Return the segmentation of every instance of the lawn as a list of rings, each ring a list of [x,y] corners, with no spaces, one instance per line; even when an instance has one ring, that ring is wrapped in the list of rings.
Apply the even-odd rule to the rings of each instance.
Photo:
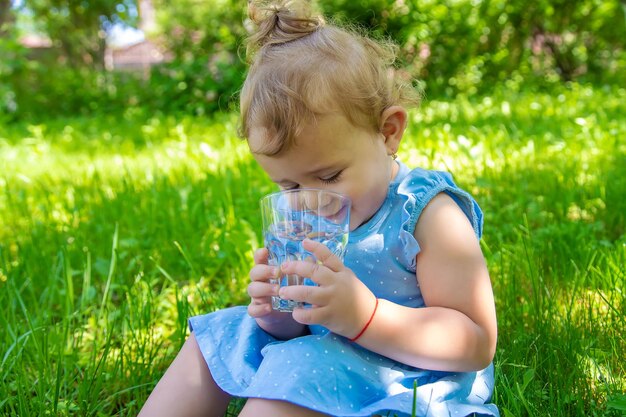
[[[135,415],[187,336],[186,317],[248,302],[245,289],[253,250],[261,245],[258,198],[275,189],[248,154],[246,144],[236,137],[237,115],[220,115],[210,118],[148,114],[132,108],[121,115],[70,118],[0,126],[0,414],[10,416],[76,415],[81,416]],[[503,88],[491,96],[459,97],[452,101],[426,100],[422,108],[411,113],[411,124],[398,156],[410,166],[449,170],[476,198],[486,213],[483,243],[496,296],[499,325],[499,347],[495,360],[497,381],[494,399],[504,416],[626,416],[626,277],[626,89],[622,87],[594,87],[575,84],[548,92],[517,92]]]

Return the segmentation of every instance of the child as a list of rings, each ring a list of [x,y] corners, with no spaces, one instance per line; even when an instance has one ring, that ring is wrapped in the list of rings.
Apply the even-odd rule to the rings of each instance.
[[[499,415],[496,406],[488,403],[494,386],[492,361],[496,345],[496,316],[490,278],[479,245],[483,215],[472,198],[453,183],[450,174],[420,169],[410,170],[395,158],[408,118],[402,105],[411,102],[411,96],[393,79],[393,49],[348,30],[339,29],[310,14],[305,0],[283,2],[270,8],[249,4],[250,18],[258,24],[258,30],[249,40],[251,67],[241,93],[241,129],[257,162],[281,189],[320,188],[343,193],[352,200],[349,243],[343,263],[321,244],[305,240],[305,248],[316,255],[319,264],[293,261],[276,268],[268,265],[268,251],[262,248],[255,253],[248,289],[251,301],[248,307],[236,307],[189,319],[192,334],[144,406],[141,416],[223,416],[231,396],[249,398],[239,416],[334,416],[411,415],[414,400],[417,416]],[[284,272],[312,278],[319,286],[295,286],[280,289],[281,297],[313,304],[290,313],[271,311],[270,296],[280,293],[268,280]]]

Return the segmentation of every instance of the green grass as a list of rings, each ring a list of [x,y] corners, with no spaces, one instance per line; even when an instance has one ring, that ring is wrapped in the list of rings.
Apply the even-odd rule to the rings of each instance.
[[[0,126],[0,414],[10,416],[74,415],[79,416],[134,415],[185,340],[187,316],[247,302],[245,290],[253,250],[260,245],[258,198],[274,188],[248,155],[246,145],[235,136],[236,116],[221,116],[213,120],[182,117],[150,117],[130,111],[125,116],[51,120],[45,124]],[[499,347],[495,361],[497,377],[495,400],[505,416],[618,416],[626,414],[625,318],[626,212],[626,89],[617,87],[594,88],[575,85],[548,93],[501,92],[489,97],[459,98],[452,102],[428,101],[414,115],[399,156],[411,166],[452,170],[458,183],[473,193],[485,211],[484,249],[492,275],[499,321]]]

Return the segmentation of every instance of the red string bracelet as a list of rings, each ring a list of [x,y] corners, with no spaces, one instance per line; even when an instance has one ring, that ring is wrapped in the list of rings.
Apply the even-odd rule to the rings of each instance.
[[[380,299],[376,298],[375,306],[373,311],[369,319],[360,332],[354,338],[348,339],[352,342],[356,342],[355,341],[360,338],[367,329],[372,321],[377,310],[379,300]]]

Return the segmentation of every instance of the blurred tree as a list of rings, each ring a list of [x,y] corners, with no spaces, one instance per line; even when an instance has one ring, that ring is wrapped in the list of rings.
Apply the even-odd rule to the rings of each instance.
[[[179,0],[175,2],[164,0],[153,0],[156,10],[159,29],[170,49],[181,60],[192,60],[199,56],[205,56],[226,51],[237,51],[238,45],[245,33],[243,23],[245,8],[245,2],[237,0],[214,0],[210,1],[196,0]]]
[[[103,67],[105,44],[105,30],[116,22],[127,22],[133,25],[135,16],[128,12],[137,9],[136,0],[96,0],[92,1],[72,0],[24,0],[22,7],[26,8],[33,16],[33,21],[38,23],[38,29],[47,35],[61,50],[65,59],[74,66],[87,66],[99,68]]]
[[[6,114],[14,113],[16,109],[15,95],[10,77],[25,64],[24,50],[17,41],[17,37],[15,27],[15,15],[12,9],[10,0],[0,0],[0,121],[6,119]]]
[[[401,45],[401,66],[415,76],[426,81],[430,92],[476,91],[478,87],[487,87],[491,84],[517,76],[537,80],[568,81],[584,76],[596,79],[619,74],[626,52],[626,0],[540,0],[533,2],[522,0],[396,0],[391,2],[380,0],[316,0],[326,15],[361,26],[379,36],[389,36]]]
[[[247,67],[240,56],[242,40],[247,36],[245,26],[246,2],[241,0],[66,0],[20,0],[17,21],[25,15],[39,33],[46,34],[61,53],[61,57],[36,58],[18,43],[9,0],[0,0],[0,119],[3,111],[11,118],[112,111],[138,105],[151,111],[178,112],[200,115],[233,108]],[[626,0],[444,0],[311,0],[330,18],[345,24],[357,24],[376,37],[387,37],[396,41],[401,49],[398,67],[405,76],[423,80],[428,96],[483,93],[503,82],[510,88],[538,87],[571,80],[624,84],[626,71]],[[151,40],[167,47],[173,56],[174,61],[152,68],[150,79],[140,79],[129,73],[102,71],[105,31],[118,22],[136,27],[140,13],[155,13],[156,25],[142,26]]]
[[[11,0],[0,0],[0,37],[3,37],[7,33],[9,24],[13,19],[13,14],[11,10]]]
[[[156,34],[173,54],[175,58],[173,62],[158,70],[152,74],[160,83],[154,86],[162,97],[167,97],[167,101],[162,103],[162,108],[175,108],[200,114],[229,108],[234,102],[245,72],[245,65],[239,55],[240,42],[247,35],[243,24],[246,3],[239,0],[180,0],[173,2],[165,0],[154,0],[157,19],[157,27]]]

